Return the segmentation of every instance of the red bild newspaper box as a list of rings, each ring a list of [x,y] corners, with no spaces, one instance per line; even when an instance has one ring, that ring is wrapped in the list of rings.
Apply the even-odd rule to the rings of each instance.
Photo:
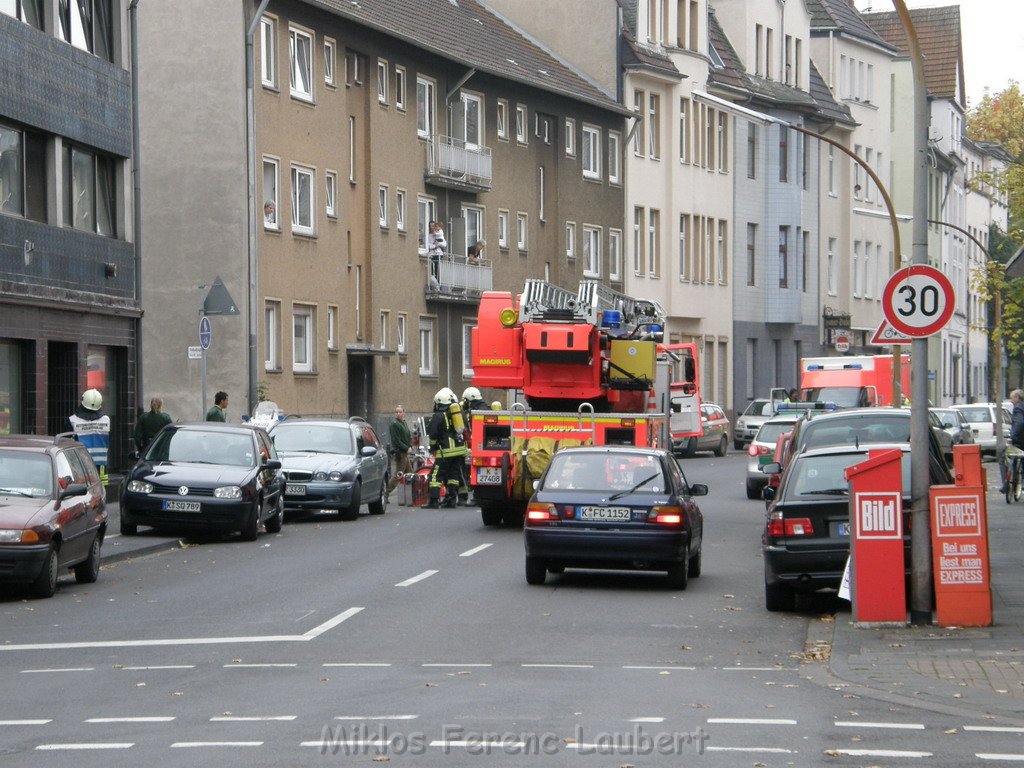
[[[933,486],[930,490],[931,526],[933,567],[937,620],[940,626],[988,626],[992,624],[992,609],[985,490],[983,486]]]
[[[846,469],[846,478],[851,483],[850,506],[852,569],[852,595],[853,617],[855,622],[907,622],[902,495],[902,451],[898,449],[869,450],[867,460]]]

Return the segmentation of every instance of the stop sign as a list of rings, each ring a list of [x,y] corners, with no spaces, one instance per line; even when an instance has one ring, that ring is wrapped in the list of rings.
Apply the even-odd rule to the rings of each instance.
[[[851,347],[851,339],[849,335],[843,334],[837,334],[834,343],[835,350],[840,353],[845,353],[849,351]]]

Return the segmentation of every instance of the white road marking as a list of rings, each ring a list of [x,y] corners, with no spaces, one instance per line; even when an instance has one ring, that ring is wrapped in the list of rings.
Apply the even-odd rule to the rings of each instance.
[[[297,719],[297,716],[291,715],[286,716],[215,716],[210,718],[210,722],[259,722],[282,721],[293,721]]]
[[[52,722],[52,719],[26,719],[22,720],[0,720],[0,726],[12,726],[35,725],[44,725]]]
[[[225,668],[290,668],[297,667],[297,663],[230,663],[222,665]]]
[[[770,672],[796,671],[796,668],[776,667],[737,667],[723,667],[717,668],[721,671],[772,671]]]
[[[214,742],[178,742],[171,744],[171,748],[188,748],[211,747],[255,747],[262,746],[264,742],[260,741],[219,742]]]
[[[486,668],[494,666],[490,663],[468,663],[464,664],[456,663],[423,663],[421,667],[446,667],[467,668],[471,667],[476,668]]]
[[[639,717],[635,718],[631,718],[628,722],[639,723],[660,723],[664,722],[665,718],[663,717]]]
[[[418,719],[418,715],[410,714],[408,715],[389,715],[367,716],[335,716],[334,720],[345,721],[385,720],[400,721],[406,721]]]
[[[84,721],[85,723],[96,724],[123,723],[145,723],[170,722],[176,719],[174,716],[141,716],[139,717],[119,717],[91,718]]]
[[[391,663],[323,663],[322,667],[388,667],[392,666]]]
[[[985,760],[1011,762],[1024,762],[1024,754],[991,753],[976,753],[977,758]]]
[[[35,747],[36,750],[45,751],[72,750],[94,750],[117,749],[127,749],[133,747],[135,743],[66,743],[64,744],[43,744]]]
[[[394,585],[397,587],[405,587],[410,586],[429,577],[438,573],[438,570],[428,570]]]
[[[708,718],[706,722],[709,724],[736,724],[759,725],[796,725],[798,721],[791,719],[757,718]]]
[[[77,668],[54,668],[32,669],[21,670],[21,674],[44,673],[82,672],[89,671],[94,671],[95,667],[81,667]]]
[[[834,727],[848,727],[867,728],[890,729],[924,730],[926,725],[915,723],[896,723],[874,722],[844,721],[835,721]]]
[[[486,740],[481,739],[479,740],[436,740],[429,743],[430,747],[446,748],[459,747],[465,748],[470,747],[476,750],[501,749],[521,749],[526,746],[526,742],[518,741]],[[573,745],[566,745],[570,747]]]
[[[458,556],[463,557],[469,557],[483,550],[492,546],[492,543],[485,543],[462,553]]]
[[[692,671],[696,670],[696,667],[690,666],[650,666],[628,665],[624,665],[621,669],[640,670],[649,670],[666,671],[679,670]]]
[[[300,742],[300,747],[311,747],[321,749],[331,749],[344,745],[348,747],[367,747],[384,748],[393,747],[394,743],[392,739],[384,740],[361,740],[333,741],[325,740]]]
[[[996,726],[978,726],[967,725],[963,726],[963,731],[1003,733],[1024,733],[1024,728],[1018,727]]]
[[[784,748],[758,747],[735,747],[713,746],[708,745],[703,748],[710,752],[732,752],[759,753],[761,752],[775,754],[792,754],[792,750]]]
[[[156,665],[154,666],[127,666],[121,667],[122,670],[129,671],[140,671],[163,670],[194,669],[196,665]]]
[[[0,645],[0,651],[35,650],[59,650],[93,648],[112,648],[201,645],[291,642],[307,642],[312,640],[363,610],[363,607],[353,607],[343,612],[301,635],[280,635],[163,639],[49,643]],[[78,671],[76,670],[23,670],[27,671]],[[91,671],[93,668],[84,668],[80,671]]]
[[[932,757],[933,753],[921,751],[897,750],[871,749],[836,749],[834,750],[829,750],[829,754],[833,753],[850,756],[879,757],[914,757],[919,758]]]
[[[521,667],[526,668],[557,668],[580,669],[591,669],[595,666],[591,664],[521,664]]]

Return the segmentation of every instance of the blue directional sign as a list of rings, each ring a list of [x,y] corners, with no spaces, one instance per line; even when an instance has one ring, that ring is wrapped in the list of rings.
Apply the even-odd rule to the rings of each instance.
[[[203,350],[209,350],[212,338],[212,327],[209,318],[202,315],[199,326],[199,336],[200,344]]]

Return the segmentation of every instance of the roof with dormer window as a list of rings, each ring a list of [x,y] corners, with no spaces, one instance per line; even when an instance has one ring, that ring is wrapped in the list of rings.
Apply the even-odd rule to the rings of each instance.
[[[812,34],[819,32],[840,32],[874,45],[880,46],[894,53],[896,52],[896,47],[879,35],[863,18],[849,0],[806,0],[807,9],[810,14]]]

